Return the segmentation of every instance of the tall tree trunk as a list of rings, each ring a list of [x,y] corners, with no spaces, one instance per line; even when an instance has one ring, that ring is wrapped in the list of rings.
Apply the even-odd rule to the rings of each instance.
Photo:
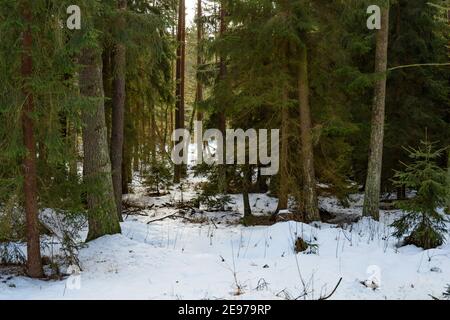
[[[379,220],[379,211],[382,167],[383,153],[384,128],[385,116],[385,105],[386,93],[388,48],[389,24],[389,4],[382,8],[381,29],[377,32],[376,41],[375,73],[382,77],[376,81],[375,86],[372,115],[371,134],[369,159],[366,183],[365,188],[365,195],[363,211],[363,216],[372,216],[375,220]]]
[[[186,54],[185,49],[185,20],[186,16],[185,7],[185,0],[179,0],[179,12],[177,36],[177,40],[178,44],[177,49],[176,74],[176,97],[175,120],[175,129],[184,129],[185,125],[185,58]],[[182,179],[184,164],[175,165],[174,170],[174,182],[179,183]]]
[[[113,84],[114,90],[112,108],[111,147],[111,154],[112,176],[116,205],[119,221],[123,221],[122,214],[122,168],[123,154],[124,132],[124,121],[126,85],[126,49],[124,44],[119,41],[115,46],[113,54],[113,63],[114,77]],[[116,25],[118,30],[123,30],[126,24],[124,14],[127,8],[127,0],[118,0],[119,17]]]
[[[109,234],[113,234],[120,233],[120,228],[114,196],[111,172],[111,166],[108,147],[106,126],[105,121],[104,96],[102,78],[102,65],[101,54],[92,48],[84,48],[81,54],[80,63],[83,67],[80,73],[80,91],[83,96],[93,101],[93,110],[83,111],[82,118],[84,124],[83,131],[83,149],[84,153],[83,172],[85,181],[88,187],[87,197],[89,224],[88,241]]]
[[[202,55],[202,49],[203,31],[203,27],[202,0],[198,0],[197,7],[197,71],[203,62]],[[203,121],[203,113],[198,109],[198,105],[203,99],[203,86],[197,74],[196,100],[197,108],[197,121]]]
[[[27,273],[30,277],[39,278],[43,276],[42,263],[40,249],[40,242],[38,213],[37,190],[36,148],[34,133],[34,124],[31,115],[34,111],[34,104],[32,91],[28,82],[32,75],[33,63],[31,52],[32,52],[32,40],[31,26],[33,19],[31,9],[31,4],[27,1],[21,2],[22,16],[26,30],[23,31],[22,38],[22,44],[23,50],[22,57],[21,74],[24,80],[23,87],[23,94],[26,98],[22,109],[21,116],[23,135],[23,140],[26,150],[26,154],[23,160],[24,190],[24,196],[26,220],[27,242]]]
[[[447,187],[449,188],[448,192],[447,203],[447,213],[450,214],[450,149],[448,151],[448,164],[447,173],[448,185]],[[448,9],[447,12],[447,16],[449,27],[450,25],[450,9]],[[450,41],[449,39],[448,48],[448,55],[450,59]],[[448,114],[448,118],[450,119],[450,114]]]
[[[282,118],[281,121],[281,143],[280,166],[279,185],[278,196],[279,200],[278,203],[277,212],[284,209],[287,209],[288,205],[288,141],[288,130],[289,112],[287,103],[288,99],[288,93],[286,89],[283,95],[283,105],[281,111]]]
[[[303,189],[303,203],[304,217],[306,221],[320,220],[318,208],[318,204],[316,186],[316,181],[314,163],[314,156],[312,136],[312,125],[309,98],[308,60],[307,48],[306,47],[301,50],[299,68],[299,96],[300,118],[301,149],[302,159],[302,164],[303,180],[304,184]]]
[[[219,192],[223,194],[227,194],[227,173],[226,171],[227,167],[224,159],[224,164],[219,166]],[[219,111],[217,116],[218,126],[219,131],[221,131],[224,138],[226,137],[226,122],[225,105],[223,105]],[[227,29],[226,21],[225,20],[226,14],[226,10],[222,2],[220,9],[220,36],[224,35]],[[224,81],[227,73],[227,70],[225,58],[226,57],[220,56],[219,61],[219,81]],[[226,158],[226,142],[223,147],[223,154]]]

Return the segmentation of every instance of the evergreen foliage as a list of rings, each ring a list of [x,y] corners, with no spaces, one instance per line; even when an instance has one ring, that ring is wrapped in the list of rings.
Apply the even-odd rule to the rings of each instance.
[[[412,199],[399,202],[398,206],[406,213],[391,225],[396,229],[394,236],[400,238],[406,235],[405,244],[412,244],[425,249],[434,248],[444,243],[447,230],[445,223],[447,219],[443,213],[439,212],[439,208],[443,208],[448,192],[448,188],[445,170],[439,167],[436,163],[440,156],[443,150],[436,150],[434,144],[427,141],[421,141],[421,145],[418,149],[408,148],[411,163],[406,165],[404,171],[395,172],[395,184],[406,187],[411,190],[416,190],[416,196]]]

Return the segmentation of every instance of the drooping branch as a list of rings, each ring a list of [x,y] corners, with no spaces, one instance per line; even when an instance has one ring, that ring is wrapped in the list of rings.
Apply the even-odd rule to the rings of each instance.
[[[450,66],[450,62],[446,63],[434,63],[416,64],[405,65],[393,67],[388,69],[388,71],[392,71],[400,69],[410,68],[415,67],[424,67],[435,66],[439,67],[444,66]]]

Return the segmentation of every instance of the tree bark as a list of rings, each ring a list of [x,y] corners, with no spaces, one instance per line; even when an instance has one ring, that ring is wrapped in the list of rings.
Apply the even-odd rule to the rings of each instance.
[[[203,20],[202,7],[202,0],[198,0],[197,7],[197,72],[202,63],[203,63],[202,52],[203,28],[203,23],[202,18]],[[203,86],[197,74],[196,98],[197,110],[197,121],[203,121],[203,112],[199,111],[198,105],[203,99]]]
[[[111,141],[112,127],[112,108],[113,110],[112,103],[113,89],[112,76],[113,78],[112,71],[112,50],[110,46],[104,46],[102,56],[103,65],[102,70],[103,84],[105,99],[105,120],[107,131],[107,135],[108,143],[112,142]],[[109,143],[109,149],[111,146]]]
[[[112,106],[111,148],[111,154],[112,176],[116,205],[119,221],[123,221],[122,214],[122,167],[123,155],[124,133],[124,120],[125,106],[126,84],[126,49],[124,44],[118,41],[113,52],[113,63],[114,75],[113,86],[114,90]],[[118,0],[119,17],[117,23],[117,29],[122,30],[126,25],[125,18],[123,14],[127,8],[127,0]]]
[[[177,49],[176,74],[176,96],[175,119],[175,129],[184,129],[185,125],[185,58],[186,54],[185,41],[185,20],[186,16],[185,5],[185,0],[179,0],[179,12],[177,36],[177,40],[178,44]],[[184,164],[174,165],[174,182],[179,183],[182,179]]]
[[[219,192],[223,194],[227,194],[227,173],[226,171],[227,167],[224,159],[224,164],[219,166]],[[225,110],[226,106],[224,104],[217,114],[218,128],[222,133],[225,140],[226,138],[226,117]],[[222,2],[220,9],[220,36],[224,35],[227,29],[225,18],[226,14],[226,10]],[[224,81],[227,74],[227,69],[226,64],[225,57],[221,56],[219,58],[219,81]],[[226,156],[226,144],[224,144],[223,149],[223,155]]]
[[[385,106],[386,94],[388,47],[389,25],[389,4],[382,9],[381,28],[377,33],[376,40],[375,74],[380,75],[380,79],[376,81],[375,86],[372,115],[371,135],[368,168],[365,189],[365,194],[363,212],[363,216],[372,216],[375,220],[379,220],[379,211],[382,167],[383,153],[384,128],[385,116]]]
[[[309,96],[308,63],[307,49],[306,47],[301,50],[299,68],[299,95],[300,117],[301,150],[302,159],[303,184],[303,199],[304,203],[303,208],[305,221],[309,221],[320,220],[316,188],[316,181],[314,163],[314,157],[312,135],[312,124],[310,111]]]
[[[84,124],[83,131],[83,149],[84,153],[83,172],[85,182],[88,187],[87,194],[89,229],[87,240],[92,240],[105,235],[120,233],[120,228],[114,196],[111,171],[111,167],[107,139],[107,133],[105,121],[104,98],[102,75],[102,65],[101,54],[92,48],[83,48],[79,62],[83,66],[80,73],[80,91],[83,96],[92,101],[92,110],[83,111],[82,118]]]
[[[39,224],[38,215],[36,153],[36,147],[34,133],[34,125],[31,117],[34,110],[33,94],[28,81],[32,74],[33,66],[32,53],[32,37],[31,26],[33,19],[29,1],[22,1],[22,16],[26,30],[23,31],[22,38],[22,44],[23,50],[22,57],[21,74],[23,78],[23,94],[26,98],[22,109],[21,116],[23,135],[23,140],[26,150],[26,154],[23,160],[24,190],[24,200],[26,219],[27,243],[27,274],[33,278],[41,278],[43,274],[40,246]]]
[[[244,215],[244,220],[249,218],[253,215],[252,214],[249,197],[251,182],[252,184],[252,176],[251,169],[250,165],[244,165],[243,168],[243,195]]]
[[[288,147],[288,130],[289,112],[287,103],[288,99],[288,93],[286,89],[283,95],[283,105],[281,111],[282,118],[281,121],[281,144],[280,165],[280,169],[278,199],[278,203],[277,212],[284,209],[287,209],[288,205]]]

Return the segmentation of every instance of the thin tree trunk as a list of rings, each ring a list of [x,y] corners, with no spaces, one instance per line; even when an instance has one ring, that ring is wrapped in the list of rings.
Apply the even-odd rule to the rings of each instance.
[[[244,165],[243,171],[243,195],[244,215],[244,220],[250,218],[252,215],[250,203],[249,198],[250,187],[252,182],[251,168],[250,165]]]
[[[219,192],[223,194],[227,194],[227,177],[225,159],[224,164],[219,166]],[[223,137],[226,138],[226,122],[225,105],[223,105],[219,111],[217,116],[218,124],[218,128],[222,133]],[[226,14],[226,10],[223,3],[220,8],[220,36],[224,35],[227,29],[225,18]],[[225,57],[221,56],[219,59],[219,81],[224,81],[227,73],[227,69],[226,64]],[[226,144],[224,144],[223,149],[223,154],[226,155]]]
[[[80,73],[80,91],[83,96],[92,100],[93,110],[83,111],[82,118],[84,124],[83,131],[83,149],[84,153],[83,172],[86,185],[88,186],[87,197],[89,224],[88,241],[109,234],[113,234],[120,233],[120,228],[114,196],[111,172],[111,165],[109,155],[105,120],[104,97],[102,78],[102,65],[101,54],[94,49],[90,48],[84,48],[81,54],[80,63],[83,67]]]
[[[449,190],[448,189],[447,204],[447,213],[450,214],[450,148],[448,151],[448,165],[447,172],[448,186],[447,186]],[[450,26],[450,9],[448,9],[447,13],[447,17],[449,26]],[[450,41],[449,39],[448,48],[448,55],[450,59]],[[448,114],[448,118],[450,119],[450,114]]]
[[[125,72],[126,74],[126,49],[124,44],[120,42],[116,44],[113,54],[114,77],[113,84],[114,90],[112,107],[111,152],[112,177],[116,204],[119,221],[123,221],[122,214],[122,168],[123,154],[124,132],[124,121],[126,85]],[[127,8],[127,0],[118,0],[119,17],[117,23],[117,29],[120,30],[125,28],[125,18],[123,14]]]
[[[26,155],[23,161],[24,189],[24,196],[26,220],[27,242],[27,273],[30,277],[39,278],[43,276],[42,263],[40,249],[40,241],[38,216],[37,185],[36,150],[34,131],[34,124],[31,115],[34,111],[34,104],[32,92],[27,80],[32,76],[33,62],[31,54],[32,50],[32,40],[31,26],[33,18],[32,13],[30,8],[31,4],[26,1],[22,1],[22,17],[27,28],[23,33],[22,44],[23,48],[22,59],[21,74],[24,80],[23,89],[23,94],[26,99],[23,106],[21,115],[23,135],[23,140],[26,150]]]
[[[129,185],[128,185],[130,181],[129,172],[131,167],[130,160],[130,154],[129,149],[127,145],[126,140],[124,140],[123,155],[124,155],[122,163],[121,172],[122,170],[122,194],[128,194],[129,192]]]
[[[203,29],[203,20],[202,22],[203,17],[202,10],[202,0],[198,0],[197,7],[197,70],[199,70],[199,66],[201,66],[203,62],[202,55],[202,51]],[[197,109],[197,121],[203,121],[203,112],[199,111],[198,105],[203,99],[203,86],[197,75],[196,99]]]
[[[127,194],[130,192],[129,187],[129,183],[131,183],[132,169],[131,161],[132,157],[132,152],[131,145],[130,141],[132,140],[132,126],[133,118],[129,116],[133,113],[130,105],[131,101],[128,97],[128,103],[124,104],[127,109],[124,115],[124,136],[123,149],[122,153],[123,155],[123,159],[121,168],[122,174],[122,194]]]
[[[184,129],[185,125],[185,63],[185,19],[186,15],[185,8],[185,0],[179,0],[179,12],[177,36],[178,47],[177,48],[176,75],[176,97],[175,120],[175,129]],[[178,184],[181,180],[183,173],[183,164],[174,166],[174,182]]]
[[[68,136],[70,148],[73,155],[73,158],[70,159],[69,168],[69,173],[74,176],[78,174],[78,170],[77,166],[78,160],[78,143],[77,128],[76,124],[70,121],[69,120],[68,131]]]
[[[112,79],[112,50],[110,46],[105,46],[102,54],[103,66],[102,70],[103,84],[105,99],[105,119],[107,131],[107,137],[110,149],[112,148],[110,144],[111,140],[112,128],[112,108],[113,110],[112,103],[113,90]]]
[[[382,24],[381,29],[377,32],[376,43],[375,73],[382,77],[375,82],[375,88],[372,115],[371,137],[368,168],[365,189],[365,195],[363,211],[363,216],[372,216],[375,220],[379,220],[379,211],[382,167],[383,153],[384,128],[385,116],[385,105],[386,93],[388,48],[389,24],[389,4],[382,9],[382,15],[381,20]]]
[[[287,169],[288,161],[288,130],[289,112],[287,103],[288,99],[288,93],[286,89],[283,95],[283,105],[281,111],[282,118],[281,121],[281,143],[280,166],[279,187],[278,196],[279,200],[278,203],[277,212],[284,209],[287,209],[288,205],[288,167]]]
[[[151,118],[150,139],[151,147],[150,145],[151,156],[151,160],[150,160],[152,167],[156,166],[157,144],[157,125],[155,113],[156,113],[156,106],[153,105],[150,116]]]
[[[447,177],[448,184],[447,186],[448,190],[447,203],[447,213],[450,214],[450,150],[448,150],[448,160]]]
[[[305,220],[308,221],[320,220],[318,208],[318,203],[316,189],[316,181],[314,163],[314,156],[312,136],[312,125],[309,100],[308,60],[307,49],[306,47],[301,50],[299,69],[299,95],[300,117],[301,150],[302,158],[303,179],[304,183],[303,190],[303,199],[304,203],[303,207]]]

